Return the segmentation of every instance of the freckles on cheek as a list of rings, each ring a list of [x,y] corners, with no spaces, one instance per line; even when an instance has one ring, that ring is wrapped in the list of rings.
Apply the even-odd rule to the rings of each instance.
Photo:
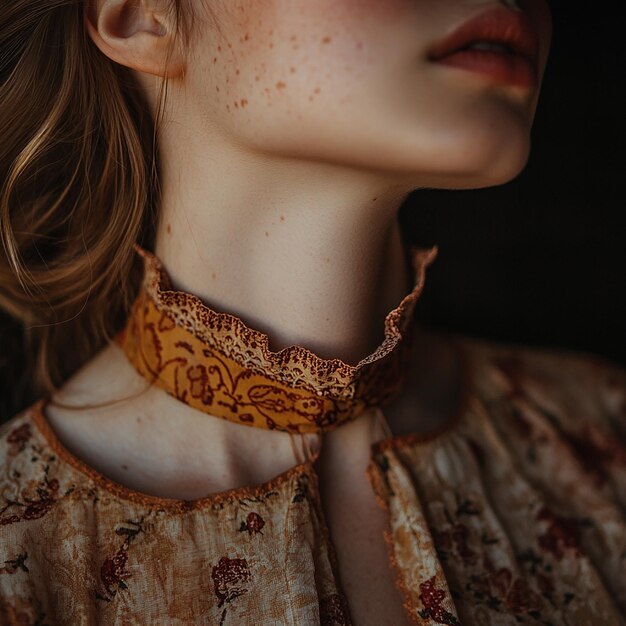
[[[278,77],[271,69],[273,62],[272,54],[277,43],[276,38],[275,27],[264,20],[262,11],[255,11],[248,1],[245,6],[240,5],[233,11],[234,15],[228,23],[228,28],[223,30],[221,42],[217,47],[210,64],[211,78],[215,85],[215,90],[218,95],[218,100],[228,113],[234,113],[246,109],[251,103],[256,104],[261,98],[271,103],[272,96],[282,93],[286,88],[289,74],[295,73],[297,69],[293,66]]]
[[[306,0],[311,3],[300,9],[291,5],[283,5],[285,0],[265,1],[259,4],[248,1],[233,8],[219,42],[211,53],[208,65],[218,102],[228,113],[236,115],[261,102],[268,106],[280,106],[289,101],[313,102],[331,93],[335,102],[345,102],[351,80],[367,65],[370,52],[362,28],[364,6],[379,6],[379,0]],[[287,104],[285,114],[292,114]]]

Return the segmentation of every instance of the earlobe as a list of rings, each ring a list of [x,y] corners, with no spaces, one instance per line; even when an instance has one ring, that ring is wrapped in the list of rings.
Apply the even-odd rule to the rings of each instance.
[[[98,2],[85,4],[84,23],[88,33],[95,45],[110,59],[120,64],[144,73],[170,78],[182,74],[184,67],[183,60],[173,40],[174,28],[168,28],[163,16],[146,6],[147,3],[134,0],[102,0]],[[169,60],[166,55],[171,46],[171,51]]]

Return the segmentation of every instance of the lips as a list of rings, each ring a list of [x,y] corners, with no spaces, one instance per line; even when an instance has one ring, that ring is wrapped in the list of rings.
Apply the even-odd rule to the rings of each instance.
[[[521,11],[515,11],[499,5],[465,22],[448,36],[433,46],[428,53],[429,60],[465,67],[467,69],[479,69],[508,68],[509,72],[498,72],[502,79],[520,77],[523,70],[525,82],[536,76],[539,52],[539,40],[536,28],[527,14]],[[497,50],[478,49],[469,47],[477,44],[484,49],[484,44],[502,46]]]

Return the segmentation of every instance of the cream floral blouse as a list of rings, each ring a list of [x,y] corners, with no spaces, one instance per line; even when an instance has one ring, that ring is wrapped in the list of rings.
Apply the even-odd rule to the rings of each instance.
[[[468,336],[450,335],[465,362],[465,394],[452,421],[435,431],[391,436],[372,445],[367,477],[389,522],[385,537],[391,567],[410,623],[421,625],[626,625],[626,369],[591,354],[499,343]],[[264,483],[229,490],[191,501],[155,497],[130,489],[99,473],[64,447],[46,419],[46,396],[0,426],[0,626],[156,625],[230,625],[355,626],[338,575],[337,555],[321,504],[313,456]],[[116,340],[138,372],[181,401],[209,414],[206,419],[229,419],[254,427],[323,434],[368,410],[384,411],[385,401],[412,380],[408,364],[416,302],[423,287],[425,269],[438,250],[411,248],[416,286],[385,319],[385,339],[376,351],[354,367],[336,359],[323,360],[299,345],[271,353],[265,336],[231,315],[217,312],[191,294],[173,290],[167,274],[154,254],[136,247],[146,266],[143,285],[127,324]]]

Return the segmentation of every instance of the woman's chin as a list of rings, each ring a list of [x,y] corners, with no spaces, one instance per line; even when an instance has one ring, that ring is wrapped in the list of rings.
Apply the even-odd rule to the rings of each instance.
[[[529,134],[512,133],[508,138],[497,141],[478,141],[467,147],[459,146],[458,149],[442,156],[437,169],[433,174],[437,187],[453,189],[478,189],[502,185],[514,180],[525,168],[530,156],[531,144]]]
[[[479,172],[470,172],[460,175],[457,180],[452,180],[450,185],[446,188],[453,189],[480,189],[499,186],[510,182],[519,176],[524,169],[528,161],[528,154],[526,157],[515,160],[503,160],[491,167]]]
[[[525,169],[530,153],[530,149],[511,151],[500,151],[497,155],[483,158],[464,161],[457,158],[450,159],[446,162],[433,163],[427,168],[417,165],[407,167],[404,171],[398,171],[397,182],[408,185],[412,190],[428,188],[439,189],[462,190],[480,189],[498,186],[511,182]]]

